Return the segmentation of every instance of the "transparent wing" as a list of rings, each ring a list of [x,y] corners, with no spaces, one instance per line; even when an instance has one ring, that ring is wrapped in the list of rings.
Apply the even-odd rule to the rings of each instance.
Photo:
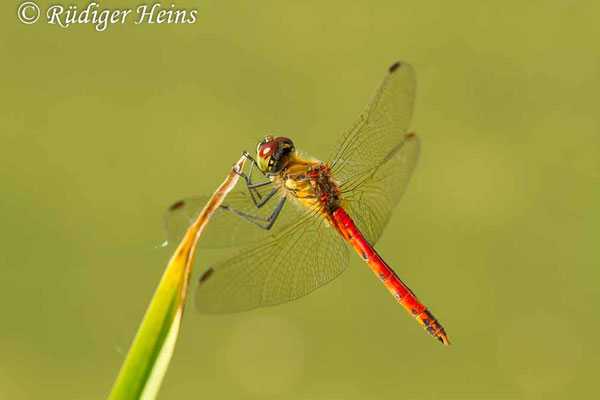
[[[368,173],[387,160],[391,154],[401,145],[412,117],[415,88],[415,74],[413,69],[408,63],[395,63],[389,70],[388,74],[380,84],[373,97],[352,128],[336,145],[329,158],[329,164],[340,183],[357,178],[357,176]]]
[[[335,229],[330,227],[326,220],[313,212],[307,211],[300,219],[289,225],[277,235],[267,238],[257,245],[240,251],[231,258],[207,270],[201,278],[195,294],[195,305],[198,311],[206,313],[220,313],[244,311],[258,307],[278,304],[297,299],[328,283],[345,270],[349,256],[344,241]],[[285,204],[288,209],[296,206],[293,204]]]
[[[406,133],[412,116],[415,88],[415,74],[413,69],[408,63],[396,63],[390,67],[387,75],[380,84],[372,99],[350,131],[339,141],[330,157],[330,168],[348,203],[348,211],[363,234],[373,244],[378,240],[395,206],[405,189],[418,156],[418,141],[415,135]]]
[[[406,188],[418,157],[419,151],[419,141],[416,135],[408,134],[400,147],[390,158],[368,174],[361,175],[358,179],[348,181],[340,187],[347,204],[347,211],[369,243],[374,244],[378,241],[389,219],[394,208],[399,201]]]
[[[272,228],[268,230],[261,229],[230,211],[225,207],[230,207],[242,212],[264,218],[268,217],[281,197],[282,193],[277,193],[261,208],[256,207],[247,189],[240,189],[231,192],[226,198],[223,204],[212,217],[198,244],[199,247],[210,248],[238,247],[252,243],[274,235],[283,229],[293,221],[301,218],[302,214],[297,208],[285,205]],[[188,228],[196,219],[209,200],[211,196],[199,196],[185,199],[174,203],[164,215],[164,226],[169,243],[178,244]],[[261,197],[266,196],[273,188],[273,184],[258,189]]]

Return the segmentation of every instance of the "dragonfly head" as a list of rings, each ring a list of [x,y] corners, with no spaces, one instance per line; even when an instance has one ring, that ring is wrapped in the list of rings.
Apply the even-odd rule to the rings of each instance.
[[[271,136],[266,136],[257,146],[257,163],[259,168],[264,172],[274,174],[278,173],[285,165],[290,156],[295,152],[295,148],[293,142],[289,139],[285,137],[279,137],[275,138]]]

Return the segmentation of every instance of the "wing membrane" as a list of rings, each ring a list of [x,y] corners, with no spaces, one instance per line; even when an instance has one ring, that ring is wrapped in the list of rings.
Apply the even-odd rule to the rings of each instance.
[[[417,136],[409,134],[396,153],[369,174],[361,175],[361,179],[350,180],[342,188],[342,192],[348,204],[347,208],[350,215],[369,243],[374,244],[378,241],[391,216],[393,209],[397,204],[402,196],[410,179],[411,174],[417,161],[419,152],[419,141]]]
[[[279,235],[272,237],[253,247],[244,249],[229,259],[216,265],[204,274],[195,293],[195,304],[198,311],[206,313],[220,313],[244,311],[258,307],[279,304],[299,298],[328,283],[344,271],[348,261],[348,252],[343,240],[324,218],[317,218],[311,213],[307,213],[299,220],[285,228]],[[285,205],[289,208],[294,207],[293,203]]]
[[[340,141],[334,149],[330,158],[331,170],[347,200],[350,215],[368,240],[373,244],[378,240],[390,217],[391,213],[404,191],[418,157],[419,144],[415,135],[406,133],[412,117],[415,88],[415,74],[413,69],[408,63],[396,63],[390,68],[388,73],[378,87],[373,97],[352,128]]]

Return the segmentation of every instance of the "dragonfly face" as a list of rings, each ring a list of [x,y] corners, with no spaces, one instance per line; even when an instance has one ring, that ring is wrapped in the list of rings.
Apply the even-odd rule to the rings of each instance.
[[[275,138],[271,136],[266,136],[257,146],[257,163],[259,167],[263,172],[271,174],[276,174],[281,171],[281,170],[289,159],[295,152],[295,148],[293,143],[289,138],[283,137],[279,137]]]

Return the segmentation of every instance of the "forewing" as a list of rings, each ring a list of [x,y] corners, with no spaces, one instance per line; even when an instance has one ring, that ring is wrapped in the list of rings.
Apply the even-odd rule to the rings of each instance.
[[[353,127],[342,139],[334,149],[330,158],[330,168],[346,200],[349,213],[365,237],[373,244],[379,239],[394,207],[397,203],[405,189],[417,159],[419,146],[417,136],[406,133],[412,117],[416,82],[413,68],[408,63],[396,63],[390,67],[387,75],[379,85],[373,97]]]
[[[415,74],[413,69],[408,63],[396,63],[390,67],[387,75],[379,85],[373,97],[352,128],[336,145],[329,159],[330,167],[339,183],[343,184],[348,181],[360,179],[362,174],[369,174],[390,158],[390,155],[396,152],[403,141],[412,117],[415,89]]]
[[[297,299],[328,283],[343,272],[348,262],[348,253],[344,241],[334,228],[330,227],[328,222],[313,212],[306,212],[303,218],[288,226],[277,235],[266,239],[256,246],[244,249],[229,259],[216,265],[205,272],[201,278],[195,294],[195,304],[198,311],[205,313],[222,313],[244,311],[258,307],[278,304]]]

